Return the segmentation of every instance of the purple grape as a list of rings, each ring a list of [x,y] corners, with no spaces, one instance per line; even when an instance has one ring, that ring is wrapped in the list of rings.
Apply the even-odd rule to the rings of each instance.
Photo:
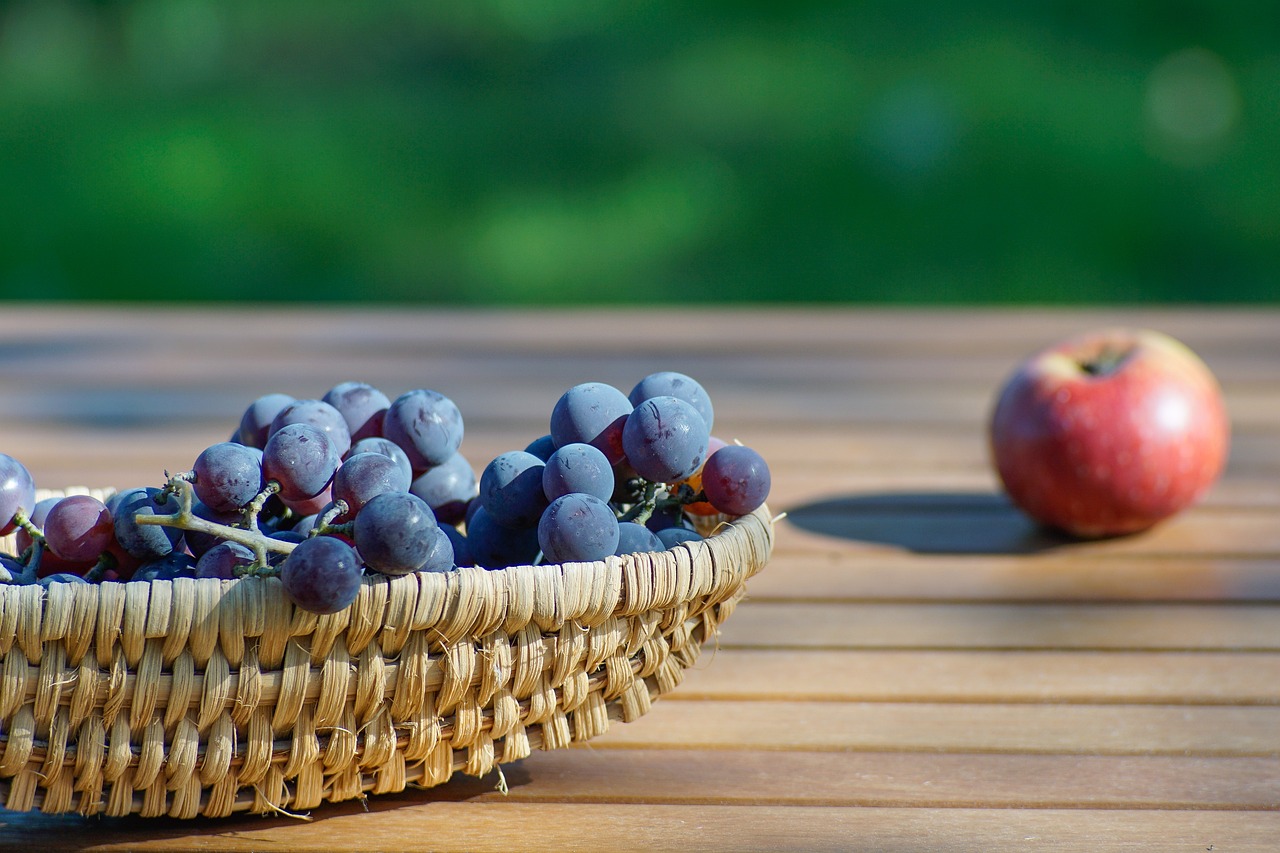
[[[540,437],[531,442],[526,446],[525,451],[534,455],[545,462],[556,449],[556,445],[554,440],[549,433]]]
[[[659,396],[672,396],[689,403],[702,417],[709,431],[713,430],[714,412],[711,401],[704,388],[695,380],[685,374],[672,371],[664,371],[651,374],[642,379],[630,392],[629,399],[633,406],[638,406],[645,400]]]
[[[546,464],[532,454],[522,451],[509,451],[498,456],[486,466],[479,480],[479,499],[487,511],[501,524],[513,527],[535,527],[548,503],[543,487],[543,470]]]
[[[613,511],[605,501],[588,494],[573,493],[562,496],[551,502],[543,514],[537,526],[538,541],[546,561],[552,563],[601,560],[613,554],[619,543],[619,523]]]
[[[205,552],[198,560],[195,567],[196,577],[205,578],[235,579],[238,575],[237,570],[249,567],[256,561],[256,556],[251,549],[239,543],[225,540],[216,544]]]
[[[28,519],[36,528],[43,530],[44,522],[50,509],[63,498],[57,496],[40,499],[28,514]],[[25,529],[19,528],[14,532],[15,540],[15,549],[20,556],[34,543]],[[114,499],[118,498],[120,493],[114,493],[104,502],[108,509],[114,514],[112,507]]]
[[[200,453],[192,467],[196,477],[192,485],[198,499],[215,510],[222,512],[229,512],[241,509],[253,500],[262,487],[262,462],[263,454],[260,449],[236,443],[225,442],[212,445]]]
[[[298,607],[317,614],[326,614],[340,611],[355,601],[361,585],[362,567],[355,550],[339,539],[322,535],[309,538],[298,544],[280,566],[280,579],[286,595]]]
[[[48,547],[58,556],[65,560],[76,562],[85,562],[97,559],[114,541],[114,524],[110,513],[102,502],[90,495],[71,495],[61,499],[50,509],[44,523],[44,533]]]
[[[34,509],[36,502],[34,481],[28,470],[17,460],[5,454],[0,454],[0,535],[6,535],[15,529],[14,517],[20,510],[28,514]]]
[[[358,453],[367,452],[379,453],[395,460],[402,469],[409,480],[413,480],[413,468],[405,451],[398,445],[390,440],[383,437],[368,437],[355,442],[346,454],[347,458]]]
[[[475,509],[467,523],[466,537],[472,559],[476,565],[489,569],[498,569],[506,567],[531,564],[539,552],[539,545],[536,527],[516,528],[501,525],[477,500]]]
[[[342,414],[347,424],[352,442],[357,442],[365,438],[381,436],[383,419],[391,401],[383,392],[364,382],[348,381],[337,384],[322,396],[322,400],[333,407]]]
[[[296,424],[307,424],[325,433],[331,442],[339,458],[348,451],[352,443],[351,434],[344,416],[330,404],[318,399],[303,399],[294,401],[283,408],[272,421],[268,438],[286,426]]]
[[[283,426],[271,435],[264,449],[262,466],[264,481],[275,481],[280,485],[282,498],[295,501],[307,500],[321,494],[330,483],[340,464],[340,457],[328,434],[309,424],[296,423]]]
[[[406,492],[389,492],[373,497],[355,518],[353,534],[359,556],[370,569],[389,575],[399,575],[418,570],[433,556],[433,548],[439,547],[435,534],[438,524],[429,506],[420,498]]]
[[[464,429],[462,415],[452,400],[433,390],[418,389],[404,393],[391,403],[383,421],[383,435],[401,447],[408,456],[415,473],[443,463],[458,450],[463,439]]]
[[[633,407],[624,394],[614,387],[603,383],[591,382],[577,385],[565,392],[553,407],[550,423],[550,432],[557,447],[572,443],[589,443],[605,454],[611,464],[616,464],[624,458],[622,443],[623,426]]]
[[[179,577],[196,577],[196,559],[190,554],[183,552],[173,552],[165,557],[145,563],[136,570],[131,577],[130,581],[171,580]]]
[[[230,526],[240,525],[244,515],[238,511],[225,513],[214,510],[196,499],[192,504],[192,512],[196,517],[219,524]],[[211,548],[223,540],[215,534],[192,530],[183,531],[186,547],[194,557],[198,559]],[[141,528],[149,530],[154,528]]]
[[[605,455],[592,445],[581,443],[569,443],[555,450],[547,460],[542,473],[542,485],[546,498],[551,501],[569,493],[582,493],[589,494],[606,502],[610,500],[615,488],[613,469]]]
[[[665,550],[669,550],[681,543],[691,541],[699,541],[704,538],[696,531],[688,528],[673,526],[656,531],[656,535]]]
[[[643,401],[626,420],[622,438],[627,461],[641,477],[653,482],[670,483],[685,479],[698,471],[706,458],[710,436],[702,417],[689,403],[671,396],[660,396]]]
[[[242,444],[260,449],[265,446],[273,419],[286,406],[296,399],[289,395],[280,393],[273,393],[259,397],[249,405],[243,414],[236,436],[237,440]]]
[[[456,556],[453,544],[453,538],[447,534],[446,530],[454,530],[449,525],[435,528],[432,535],[433,540],[426,559],[416,570],[427,572],[447,572],[456,566]]]
[[[456,453],[442,464],[429,468],[411,482],[409,491],[427,502],[440,522],[446,524],[456,524],[462,521],[469,503],[478,493],[477,478],[468,460],[460,453]]]
[[[471,566],[476,564],[471,555],[470,547],[466,536],[455,527],[448,524],[442,524],[439,528],[447,537],[450,541],[454,557],[453,561],[455,566]]]
[[[60,572],[43,576],[39,578],[38,583],[42,586],[47,587],[55,583],[89,583],[84,577],[73,573],[65,572]]]
[[[770,491],[771,479],[769,469],[763,458],[754,450],[738,445],[728,445],[718,450],[709,457],[702,471],[702,484],[709,503],[716,509],[725,514],[739,516],[752,512],[764,503]]]
[[[162,491],[154,488],[136,488],[120,493],[119,498],[112,502],[115,539],[126,552],[137,559],[150,561],[162,558],[179,549],[183,539],[183,531],[173,527],[158,525],[139,525],[135,519],[140,515],[171,515],[179,509],[174,498],[163,494],[165,501],[161,503]]]
[[[348,519],[355,518],[364,506],[375,497],[386,492],[407,492],[411,481],[393,458],[379,453],[367,452],[350,456],[342,463],[333,479],[332,494],[333,501],[342,500],[347,504],[348,509],[344,517]]]
[[[619,538],[614,553],[620,556],[625,554],[644,553],[666,550],[659,536],[642,524],[633,521],[619,522]]]

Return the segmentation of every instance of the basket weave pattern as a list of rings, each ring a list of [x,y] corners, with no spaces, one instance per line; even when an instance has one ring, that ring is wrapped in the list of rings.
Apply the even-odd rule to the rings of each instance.
[[[540,748],[552,749],[598,736],[613,722],[638,719],[656,697],[673,689],[741,598],[747,578],[765,566],[774,534],[766,507],[702,540],[670,551],[583,563],[368,578],[350,609],[321,617],[292,606],[275,578],[0,586],[0,805],[13,811],[185,817],[307,810],[323,803],[444,783],[456,770],[478,776]]]

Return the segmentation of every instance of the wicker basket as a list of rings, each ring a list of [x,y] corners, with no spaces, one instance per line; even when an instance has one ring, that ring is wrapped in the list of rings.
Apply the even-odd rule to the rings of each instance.
[[[674,688],[742,596],[746,579],[762,568],[771,553],[773,530],[767,507],[723,525],[710,538],[667,551],[586,563],[367,578],[354,605],[337,614],[317,616],[292,606],[276,579],[194,580],[0,587],[0,805],[10,810],[177,817],[305,811],[323,803],[444,783],[456,771],[479,776],[502,763],[601,735],[613,721],[638,719],[656,697]]]

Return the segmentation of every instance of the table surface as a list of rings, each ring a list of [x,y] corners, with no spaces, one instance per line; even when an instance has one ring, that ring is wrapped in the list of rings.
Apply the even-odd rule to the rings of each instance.
[[[695,670],[646,716],[578,747],[539,753],[502,769],[509,792],[499,792],[497,775],[315,809],[308,820],[244,815],[221,820],[91,819],[0,811],[0,846],[13,849],[174,850],[894,850],[1217,851],[1276,850],[1280,822],[1280,312],[1254,309],[1113,311],[772,309],[488,312],[290,308],[246,310],[8,306],[0,315],[0,449],[24,460],[44,487],[154,485],[231,432],[247,402],[268,390],[315,398],[339,381],[361,378],[392,394],[425,386],[452,396],[467,418],[463,451],[476,466],[543,433],[554,400],[573,383],[602,380],[626,389],[649,371],[674,368],[699,378],[716,402],[716,434],[756,447],[772,464],[777,535],[774,557]],[[1162,328],[1199,351],[1223,383],[1234,430],[1229,470],[1200,506],[1146,533],[1111,541],[1072,543],[1037,530],[1002,498],[988,461],[984,426],[997,387],[1024,355],[1072,332],[1121,323]]]

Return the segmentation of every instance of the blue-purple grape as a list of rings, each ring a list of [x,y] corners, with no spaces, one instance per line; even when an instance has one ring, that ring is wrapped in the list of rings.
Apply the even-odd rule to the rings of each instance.
[[[309,538],[297,545],[280,566],[280,579],[287,597],[297,606],[305,610],[322,615],[339,611],[350,605],[358,597],[362,576],[362,567],[358,556],[353,548],[337,538],[322,535]]]
[[[204,553],[197,561],[195,567],[196,577],[201,578],[235,579],[238,575],[238,570],[246,568],[254,564],[256,557],[251,549],[237,542],[226,540],[219,542]]]
[[[296,423],[283,426],[272,433],[263,451],[263,481],[274,481],[279,484],[281,498],[296,501],[307,500],[320,494],[330,483],[340,464],[340,457],[328,434],[309,424]]]
[[[117,500],[113,501],[112,506],[115,539],[125,551],[137,559],[150,561],[162,558],[180,548],[183,538],[183,531],[177,528],[163,525],[141,525],[136,522],[137,516],[171,515],[179,509],[175,499],[154,488],[136,488],[122,492]]]
[[[197,498],[209,506],[221,512],[229,512],[244,508],[262,489],[262,462],[263,454],[260,449],[237,443],[221,442],[210,446],[200,453],[193,466],[195,477],[192,486]]]
[[[6,535],[15,529],[14,517],[20,510],[28,515],[34,508],[36,502],[34,481],[27,468],[14,458],[5,454],[0,454],[0,535]]]
[[[490,569],[531,564],[539,553],[539,543],[536,527],[509,527],[500,523],[478,501],[467,523],[466,536],[471,558],[475,565]]]
[[[625,395],[615,387],[604,383],[589,382],[573,386],[559,398],[553,408],[550,420],[550,433],[557,447],[572,443],[586,443],[596,447],[608,458],[611,464],[616,464],[623,459],[622,433],[624,424],[633,407]]]
[[[628,463],[642,477],[653,482],[670,483],[685,479],[698,471],[706,459],[710,435],[702,416],[687,402],[671,396],[658,396],[643,401],[626,420],[622,436],[623,445]]]
[[[332,406],[342,414],[347,424],[350,436],[353,443],[366,438],[381,436],[383,419],[390,405],[390,400],[383,392],[365,382],[348,381],[337,384],[322,396],[322,401]]]
[[[535,527],[548,503],[542,484],[544,463],[534,455],[523,451],[509,451],[494,458],[485,468],[480,477],[478,498],[486,510],[501,524],[513,527]]]
[[[673,371],[663,371],[650,374],[638,382],[629,395],[629,400],[633,406],[638,406],[645,400],[659,396],[672,396],[689,403],[702,417],[709,431],[713,430],[714,420],[714,410],[709,396],[701,384],[685,374]]]
[[[259,397],[248,406],[242,416],[236,435],[236,440],[245,445],[262,449],[265,445],[270,431],[271,423],[283,408],[293,402],[295,398],[289,395],[280,393],[271,393]]]
[[[601,560],[613,554],[618,546],[620,525],[614,512],[605,501],[591,495],[574,493],[562,496],[551,502],[538,523],[538,541],[546,562],[592,561]]]
[[[441,524],[439,528],[447,537],[450,541],[453,553],[453,561],[455,566],[474,566],[475,562],[471,555],[470,547],[466,536],[454,526],[447,524]]]
[[[332,488],[332,500],[343,500],[347,506],[346,518],[355,518],[363,507],[376,496],[388,492],[406,492],[411,482],[396,461],[388,456],[373,451],[350,456],[343,462],[334,476]]]
[[[443,463],[459,449],[464,436],[464,426],[461,413],[453,401],[436,391],[425,389],[417,389],[402,394],[391,403],[384,418],[383,435],[397,444],[405,451],[416,473]]]
[[[771,476],[768,466],[760,454],[750,448],[738,445],[728,445],[714,452],[708,459],[702,471],[702,486],[709,503],[722,513],[738,516],[752,512],[763,504],[767,498],[771,487]]]
[[[323,432],[331,442],[339,459],[348,451],[352,443],[351,434],[344,416],[330,404],[318,399],[300,399],[290,403],[283,408],[272,421],[268,438],[286,426],[297,424],[307,424]]]
[[[111,514],[102,501],[88,495],[71,495],[62,498],[50,509],[45,519],[43,530],[48,547],[60,558],[73,562],[95,561],[115,540],[114,525]]]
[[[387,575],[399,575],[418,570],[432,557],[433,549],[440,548],[436,536],[438,524],[429,506],[420,498],[406,492],[387,492],[371,499],[354,519],[353,534],[356,548],[365,565],[371,569]]]
[[[677,545],[686,542],[699,541],[704,538],[697,531],[687,528],[676,526],[671,526],[656,531],[656,535],[665,550],[670,550]]]
[[[196,578],[196,559],[189,553],[176,551],[164,557],[144,563],[134,572],[130,579],[132,581],[170,580],[180,577]]]
[[[534,440],[527,445],[524,450],[536,456],[545,462],[556,449],[556,445],[554,440],[550,434],[546,434]]]
[[[192,503],[192,514],[197,517],[211,522],[228,526],[236,526],[242,521],[243,515],[240,511],[224,512],[217,511],[195,499]],[[222,541],[216,534],[193,530],[182,531],[186,547],[190,552],[197,559],[215,545]],[[158,528],[141,528],[147,530]],[[119,523],[116,530],[119,531]]]
[[[625,554],[644,553],[666,550],[661,540],[655,533],[642,524],[634,521],[619,522],[619,538],[614,553],[620,556]]]
[[[394,442],[384,437],[379,436],[363,438],[355,442],[346,454],[347,458],[363,452],[372,452],[379,453],[395,460],[408,479],[412,482],[413,476],[413,469],[408,457],[404,450]]]
[[[592,495],[607,503],[614,493],[614,472],[606,456],[594,446],[583,443],[570,443],[556,449],[546,461],[542,474],[542,486],[548,502],[570,493],[583,493]]]
[[[412,481],[409,491],[427,502],[440,522],[444,524],[456,524],[462,521],[469,503],[478,493],[478,484],[476,476],[468,460],[460,453],[456,453],[445,462],[427,469]]]

